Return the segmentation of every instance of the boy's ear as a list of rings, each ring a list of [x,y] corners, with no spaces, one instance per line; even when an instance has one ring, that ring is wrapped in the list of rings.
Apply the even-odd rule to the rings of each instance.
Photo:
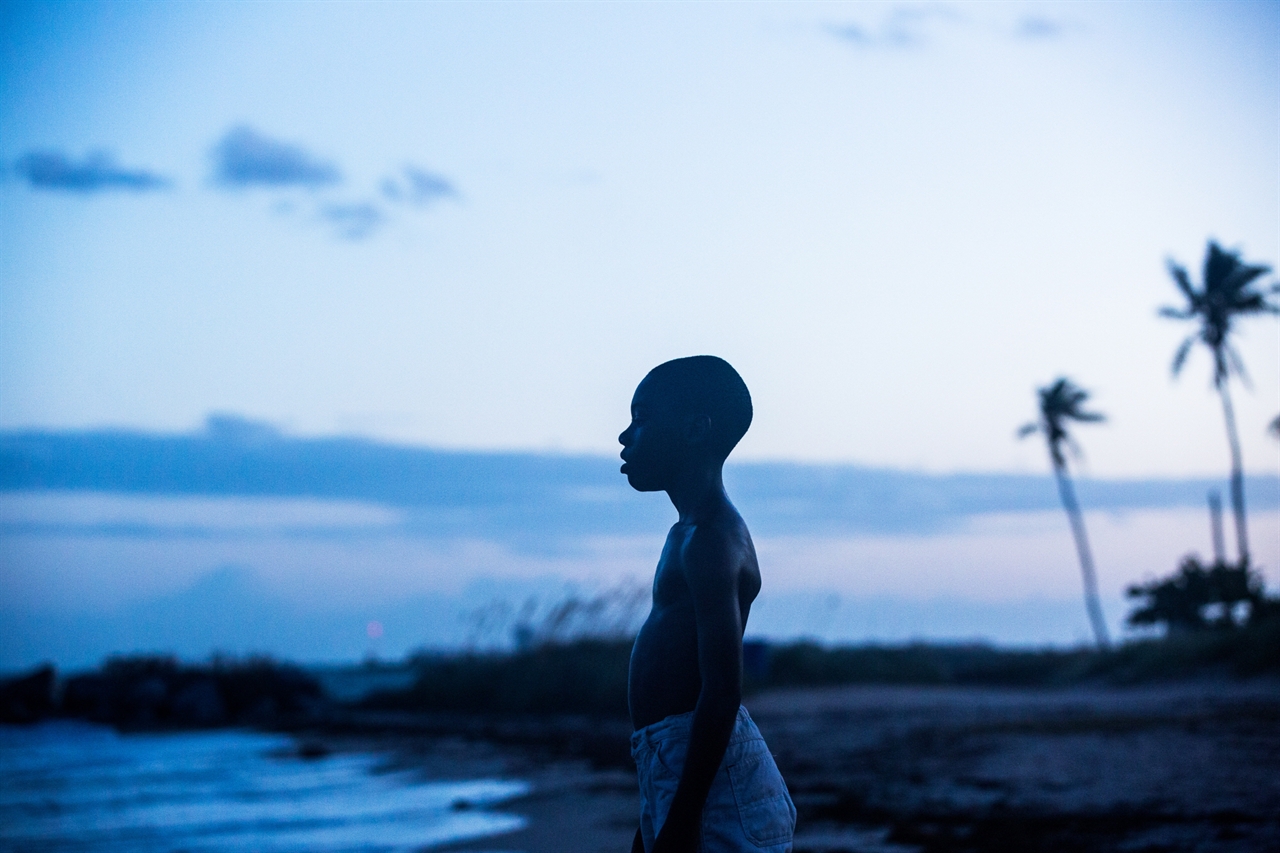
[[[701,414],[690,417],[686,422],[684,433],[685,440],[690,444],[699,444],[706,440],[711,431],[711,420],[709,415]]]

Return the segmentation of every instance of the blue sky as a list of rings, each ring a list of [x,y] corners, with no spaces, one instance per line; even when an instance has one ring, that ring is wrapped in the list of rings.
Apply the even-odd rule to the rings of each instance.
[[[9,3],[0,15],[0,430],[120,426],[158,433],[197,432],[212,411],[268,422],[293,437],[356,435],[412,446],[613,455],[635,382],[662,360],[705,351],[729,358],[753,389],[756,417],[738,458],[845,463],[918,472],[1047,472],[1043,443],[1013,436],[1034,413],[1034,389],[1065,373],[1090,390],[1109,423],[1079,429],[1083,473],[1099,479],[1226,477],[1227,447],[1203,352],[1172,382],[1168,364],[1186,329],[1155,314],[1177,296],[1163,264],[1171,256],[1196,271],[1210,237],[1258,262],[1280,263],[1280,14],[1275,3]],[[387,507],[274,499],[12,493],[0,496],[0,579],[7,600],[0,621],[14,665],[44,655],[86,662],[111,649],[166,644],[174,607],[260,598],[301,619],[276,632],[305,651],[309,630],[335,632],[325,655],[360,655],[367,619],[385,620],[388,654],[432,639],[416,601],[458,612],[504,584],[610,583],[649,572],[662,535],[582,538],[574,552],[527,554],[504,541],[423,531]],[[756,628],[782,636],[804,631],[823,612],[829,638],[988,637],[1012,643],[1087,639],[1071,540],[1060,512],[1041,509],[964,516],[935,532],[757,536],[769,573]],[[1109,619],[1120,621],[1123,585],[1172,569],[1181,554],[1209,548],[1204,510],[1182,504],[1089,513]],[[1254,389],[1234,388],[1247,471],[1280,475],[1280,444],[1263,433],[1280,408],[1280,322],[1260,318],[1239,329]],[[1254,505],[1253,546],[1274,586],[1280,513]],[[352,535],[294,536],[293,525],[352,527]],[[252,643],[209,627],[190,643]],[[57,624],[89,632],[59,651]],[[203,534],[125,535],[168,525]],[[661,511],[633,495],[638,518]],[[102,531],[69,530],[86,517]]]
[[[933,470],[1043,470],[1043,448],[1011,438],[1031,413],[1033,388],[1065,372],[1090,389],[1113,422],[1081,437],[1097,476],[1217,474],[1228,460],[1203,356],[1174,384],[1167,365],[1183,330],[1153,312],[1174,297],[1163,258],[1196,265],[1211,235],[1260,262],[1280,259],[1277,169],[1280,17],[1272,4],[176,4],[16,4],[5,5],[0,157],[9,165],[0,207],[0,426],[192,428],[214,409],[263,418],[302,434],[345,432],[438,446],[611,452],[634,382],[659,360],[700,351],[725,355],[744,373],[757,399],[757,421],[740,451],[744,457],[841,460]],[[1262,429],[1280,408],[1280,333],[1263,319],[1243,327],[1241,344],[1256,390],[1238,394],[1246,462],[1253,470],[1280,470],[1280,447]],[[95,191],[35,183],[28,154],[61,155],[64,171],[92,167],[117,180]],[[269,173],[229,180],[224,151],[237,132],[264,143]]]

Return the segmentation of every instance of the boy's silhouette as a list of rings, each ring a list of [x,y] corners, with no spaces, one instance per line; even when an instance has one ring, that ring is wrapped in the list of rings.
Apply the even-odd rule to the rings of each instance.
[[[671,360],[653,369],[638,386],[631,404],[631,423],[621,435],[623,472],[638,491],[666,491],[680,517],[670,530],[656,570],[651,611],[637,637],[630,663],[629,704],[633,726],[632,747],[639,774],[642,804],[641,824],[633,844],[633,853],[669,853],[673,851],[790,851],[796,811],[765,743],[741,703],[742,639],[751,604],[762,583],[748,528],[726,495],[722,480],[722,464],[752,422],[750,394],[738,373],[724,360],[708,355]]]

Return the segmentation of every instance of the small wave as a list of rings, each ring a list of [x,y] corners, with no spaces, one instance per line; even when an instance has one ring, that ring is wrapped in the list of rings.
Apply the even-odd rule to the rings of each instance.
[[[524,818],[491,809],[530,790],[526,782],[506,779],[426,780],[412,771],[380,772],[380,758],[366,754],[336,754],[303,760],[287,737],[240,731],[121,735],[107,728],[57,721],[29,728],[0,727],[0,838],[8,849],[51,851],[186,851],[203,853],[250,850],[278,853],[315,850],[330,853],[414,850],[521,829]]]

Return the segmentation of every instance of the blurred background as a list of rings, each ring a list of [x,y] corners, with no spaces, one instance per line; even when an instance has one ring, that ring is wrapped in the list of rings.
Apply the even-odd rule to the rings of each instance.
[[[1112,635],[1126,637],[1124,588],[1171,573],[1188,552],[1212,557],[1207,493],[1227,495],[1231,460],[1209,352],[1197,345],[1176,381],[1169,363],[1192,326],[1156,316],[1158,306],[1184,304],[1165,263],[1180,262],[1197,283],[1209,239],[1256,265],[1280,260],[1280,14],[1273,3],[196,4],[8,2],[0,7],[0,640],[0,668],[91,666],[111,653],[266,654],[311,663],[399,657],[413,650],[510,646],[522,608],[646,587],[672,512],[664,497],[629,492],[615,465],[631,393],[648,368],[673,357],[712,352],[734,363],[754,393],[755,422],[726,469],[730,490],[755,534],[766,584],[747,631],[757,638],[837,641],[984,640],[1008,646],[1073,645],[1091,641],[1076,554],[1042,439],[1016,440],[1017,427],[1037,418],[1036,389],[1069,375],[1108,420],[1072,430],[1084,455],[1070,458],[1096,562],[1101,604]],[[1245,472],[1253,566],[1274,592],[1280,564],[1280,441],[1266,429],[1280,411],[1280,323],[1246,316],[1232,335],[1252,384],[1230,378]]]

